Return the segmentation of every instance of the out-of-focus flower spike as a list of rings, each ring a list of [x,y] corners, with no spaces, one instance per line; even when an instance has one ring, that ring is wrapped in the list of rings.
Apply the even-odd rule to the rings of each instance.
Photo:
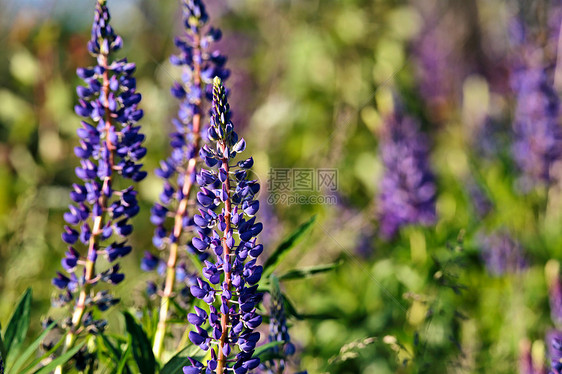
[[[378,199],[380,227],[380,234],[387,239],[393,238],[403,226],[412,224],[429,225],[436,223],[436,197],[437,189],[434,175],[431,170],[427,142],[413,118],[403,115],[397,110],[386,118],[386,125],[381,139],[380,152],[385,170],[379,186],[380,190]]]
[[[212,92],[212,78],[216,75],[223,78],[228,77],[228,72],[224,67],[227,59],[213,48],[213,43],[220,36],[220,32],[208,26],[209,18],[202,0],[182,0],[181,4],[184,32],[182,36],[175,39],[175,44],[179,51],[170,58],[171,63],[183,69],[182,80],[173,84],[170,94],[180,100],[177,118],[173,120],[174,131],[170,136],[171,155],[160,163],[161,167],[154,172],[165,181],[159,201],[152,209],[151,222],[156,226],[153,242],[157,249],[166,251],[166,266],[164,286],[160,293],[161,297],[159,324],[154,338],[153,349],[155,356],[159,358],[162,352],[169,311],[170,300],[176,293],[176,283],[182,283],[187,286],[192,277],[182,273],[180,278],[177,273],[177,263],[182,254],[179,250],[185,243],[185,233],[193,233],[195,223],[189,208],[189,200],[194,198],[193,189],[198,173],[201,144],[206,137],[206,127],[204,123],[204,114],[209,109],[210,97],[206,93]],[[204,261],[209,254],[198,252],[200,243],[194,242],[195,249],[188,245],[188,250],[193,255],[199,256]],[[155,269],[154,261],[145,256],[141,266],[143,270]]]

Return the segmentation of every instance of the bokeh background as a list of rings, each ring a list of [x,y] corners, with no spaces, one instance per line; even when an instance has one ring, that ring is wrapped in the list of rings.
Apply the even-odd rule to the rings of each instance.
[[[338,171],[337,204],[267,204],[267,187],[262,192],[263,241],[269,251],[285,236],[316,213],[318,222],[280,270],[342,261],[338,269],[303,280],[283,282],[282,287],[301,318],[290,318],[291,336],[298,348],[292,364],[313,373],[391,373],[395,372],[516,373],[521,349],[530,351],[534,362],[546,362],[544,336],[554,325],[550,317],[548,286],[562,253],[562,186],[556,182],[529,188],[521,178],[512,153],[514,112],[517,100],[509,79],[518,54],[511,31],[514,20],[528,25],[547,62],[556,63],[556,42],[547,31],[556,6],[547,1],[453,0],[394,1],[390,0],[207,0],[212,25],[222,28],[224,36],[218,47],[229,57],[231,97],[235,124],[246,139],[259,178],[266,187],[270,168],[330,168]],[[41,331],[40,322],[50,311],[51,281],[66,248],[60,239],[62,215],[69,202],[68,193],[78,162],[73,155],[79,118],[73,113],[77,67],[93,64],[87,50],[94,0],[0,0],[0,321],[5,323],[18,296],[28,286],[34,287],[33,332]],[[168,150],[167,137],[177,104],[168,91],[178,72],[167,60],[174,51],[173,38],[181,29],[177,0],[109,0],[114,27],[125,41],[121,54],[137,64],[138,91],[142,93],[143,130],[147,135],[146,170],[153,171]],[[407,226],[394,238],[384,241],[378,233],[377,198],[384,169],[379,150],[379,138],[395,97],[400,97],[401,109],[418,120],[431,152],[430,162],[437,179],[437,223],[428,227]],[[115,290],[125,305],[138,306],[144,302],[144,281],[150,277],[139,270],[140,257],[151,245],[150,207],[159,194],[159,180],[152,174],[139,186],[142,211],[134,220],[134,254],[122,261],[128,278]],[[499,270],[489,258],[491,251],[507,251]],[[515,265],[508,261],[514,250],[523,259]]]

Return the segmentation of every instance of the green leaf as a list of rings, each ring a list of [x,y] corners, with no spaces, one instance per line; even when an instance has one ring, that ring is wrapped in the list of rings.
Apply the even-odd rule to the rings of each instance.
[[[6,352],[5,347],[3,342],[2,333],[2,327],[0,323],[0,356],[2,359],[3,360],[6,356]]]
[[[120,366],[123,361],[123,357],[120,349],[117,348],[109,339],[106,334],[100,333],[97,338],[102,341],[102,343],[107,349],[110,355],[112,360],[119,363]],[[119,372],[123,372],[129,374],[132,372],[126,363],[127,359],[124,359],[124,368],[121,368]],[[127,349],[130,355],[130,344],[128,341],[127,345]]]
[[[276,354],[272,351],[272,348],[283,345],[285,343],[282,341],[273,341],[275,342],[270,342],[261,346],[257,347],[255,351],[253,356],[255,357],[259,357],[262,363],[276,358],[281,358],[281,356]]]
[[[172,357],[164,366],[161,370],[159,374],[173,374],[180,373],[182,368],[189,363],[188,357],[194,357],[198,360],[197,353],[202,350],[197,346],[192,345],[187,348],[181,350]]]
[[[38,338],[34,340],[24,352],[19,356],[15,362],[11,367],[9,371],[11,373],[21,373],[19,370],[24,364],[38,348],[44,339],[51,329],[55,327],[56,323],[51,323],[39,336]]]
[[[338,261],[338,262],[307,267],[306,268],[296,269],[290,270],[277,278],[282,281],[285,280],[291,280],[307,278],[314,275],[330,271],[341,265],[344,261]]]
[[[23,343],[27,334],[30,322],[30,314],[32,294],[31,288],[28,288],[22,296],[8,324],[4,336],[4,344],[5,352],[4,361],[6,361],[10,354],[10,352],[17,352]]]
[[[316,320],[333,319],[337,319],[341,316],[335,314],[323,313],[312,314],[304,313],[299,313],[294,306],[286,296],[284,293],[283,295],[285,310],[287,314],[294,317],[298,320],[309,320],[311,319]]]
[[[297,244],[312,227],[316,219],[316,216],[313,216],[310,220],[304,223],[279,245],[267,260],[264,265],[264,271],[263,275],[265,279],[272,274],[275,269]]]
[[[54,346],[47,352],[46,352],[41,356],[37,358],[25,368],[22,370],[22,374],[30,371],[42,361],[53,354],[58,351],[58,350],[62,345],[66,338],[67,334],[64,334]]]
[[[78,345],[72,348],[72,349],[58,357],[52,361],[47,365],[38,370],[33,374],[47,374],[55,370],[57,366],[65,364],[68,361],[84,346],[86,342],[83,342]]]
[[[129,342],[126,347],[125,351],[123,354],[115,371],[116,374],[129,373],[130,373],[130,370],[127,365],[127,361],[129,356],[130,356],[132,348],[132,344]]]
[[[132,337],[132,349],[134,357],[141,374],[154,374],[156,371],[156,362],[150,342],[143,328],[139,325],[131,314],[125,311],[124,314],[127,330]]]

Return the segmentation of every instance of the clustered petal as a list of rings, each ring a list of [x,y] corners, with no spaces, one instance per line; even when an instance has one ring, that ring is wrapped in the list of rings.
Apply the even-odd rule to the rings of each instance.
[[[499,276],[509,273],[514,273],[527,267],[527,262],[525,258],[520,244],[507,233],[508,232],[500,231],[487,236],[484,236],[481,241],[482,249],[482,256],[488,270],[492,275]]]
[[[197,228],[197,235],[191,243],[199,251],[209,251],[214,255],[204,262],[203,274],[191,288],[192,295],[208,304],[208,311],[196,307],[194,313],[190,313],[188,319],[193,329],[189,335],[190,340],[204,350],[210,350],[210,359],[204,364],[192,359],[191,366],[184,368],[184,373],[197,373],[218,368],[219,372],[245,373],[259,366],[259,359],[252,356],[260,336],[255,330],[262,322],[262,317],[255,311],[262,296],[257,290],[263,269],[256,261],[263,250],[256,237],[262,231],[262,224],[257,222],[254,215],[260,207],[255,199],[260,187],[256,180],[249,180],[248,172],[254,161],[250,158],[239,162],[233,162],[237,155],[245,150],[245,143],[235,132],[230,117],[230,111],[225,89],[218,77],[214,79],[212,112],[208,136],[211,143],[201,148],[200,155],[207,167],[198,173],[197,181],[201,188],[198,199],[202,207],[194,218]]]
[[[211,101],[212,79],[216,75],[226,80],[230,72],[224,68],[227,59],[220,52],[212,49],[213,44],[221,38],[220,30],[207,27],[208,17],[203,2],[195,0],[183,0],[182,5],[185,34],[175,39],[175,44],[180,52],[170,58],[171,63],[183,69],[182,80],[173,84],[171,94],[181,101],[177,117],[173,120],[174,132],[170,135],[171,155],[160,162],[160,166],[154,173],[164,180],[162,192],[159,197],[159,202],[155,203],[151,211],[151,221],[155,228],[153,239],[154,246],[162,250],[172,243],[179,243],[182,232],[194,231],[194,223],[187,211],[185,202],[190,198],[189,193],[196,177],[198,156],[201,139],[205,137],[205,133],[202,119],[206,106],[206,101]],[[199,252],[189,244],[186,249],[192,253],[198,254],[201,260],[205,260],[208,254]],[[146,266],[151,262],[145,256],[141,268],[146,271],[151,270],[156,266]],[[179,227],[175,221],[181,219]]]
[[[102,311],[119,301],[104,290],[91,295],[89,289],[99,283],[118,284],[125,278],[115,261],[131,252],[132,248],[127,243],[126,239],[131,233],[133,228],[129,220],[139,212],[136,190],[131,186],[114,190],[114,182],[117,177],[134,182],[142,181],[147,175],[140,162],[147,150],[142,145],[145,138],[137,124],[144,112],[137,107],[142,97],[136,90],[136,81],[133,75],[136,65],[124,59],[110,61],[109,56],[121,48],[122,41],[109,24],[110,14],[104,2],[97,2],[88,50],[97,60],[97,66],[77,69],[77,75],[84,81],[84,85],[77,88],[78,102],[74,111],[84,119],[77,131],[79,142],[73,153],[80,159],[80,164],[75,170],[75,175],[83,181],[79,184],[73,184],[70,197],[73,202],[64,216],[66,223],[61,238],[69,247],[61,262],[66,274],[58,272],[52,283],[63,292],[53,302],[58,305],[65,304],[74,300],[77,293],[81,293],[81,300],[76,302],[77,308],[86,309],[95,306]],[[101,327],[103,323],[94,321],[88,311],[83,318],[73,318],[73,324],[81,324],[86,327]],[[105,257],[110,268],[96,273],[96,262],[99,255]],[[88,254],[83,257],[80,247]]]
[[[559,108],[559,99],[545,68],[522,68],[514,77],[514,87],[517,93],[517,106],[513,126],[516,138],[513,147],[513,156],[523,174],[522,178],[523,188],[528,189],[534,185],[541,183],[549,183],[553,182],[552,168],[553,164],[562,158],[562,131],[558,121],[560,113]]]
[[[385,170],[380,186],[380,193],[378,201],[379,207],[380,230],[383,237],[392,238],[402,226],[413,224],[432,225],[436,220],[436,189],[435,178],[430,168],[427,141],[419,131],[417,123],[412,118],[395,113],[387,119],[385,131],[381,139],[380,152]]]

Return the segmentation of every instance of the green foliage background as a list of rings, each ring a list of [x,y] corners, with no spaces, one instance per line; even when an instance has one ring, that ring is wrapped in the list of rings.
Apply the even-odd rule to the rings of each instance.
[[[219,47],[229,56],[231,96],[235,122],[256,162],[256,173],[266,187],[269,168],[338,168],[338,205],[263,205],[264,241],[269,251],[301,223],[318,214],[316,226],[283,263],[279,274],[288,269],[342,261],[336,271],[281,285],[302,319],[290,318],[292,336],[297,345],[297,365],[313,373],[363,373],[422,372],[441,373],[516,373],[518,346],[524,337],[536,342],[532,353],[541,361],[541,341],[551,325],[544,271],[545,262],[562,256],[561,214],[562,196],[559,186],[522,196],[513,186],[517,174],[507,146],[500,142],[495,157],[484,158],[475,152],[475,131],[486,114],[510,113],[511,97],[492,91],[484,73],[457,78],[452,96],[436,110],[421,97],[417,88],[412,48],[423,29],[422,3],[439,9],[438,21],[457,26],[448,29],[453,42],[460,31],[476,27],[494,56],[505,56],[507,18],[512,4],[498,0],[411,1],[315,0],[241,0],[207,2],[213,25],[222,29],[224,38]],[[30,285],[34,291],[31,332],[40,333],[40,320],[50,313],[51,279],[66,248],[60,239],[62,220],[77,161],[72,155],[79,119],[72,111],[75,101],[76,67],[93,64],[86,48],[94,1],[46,0],[0,0],[0,289],[0,321],[6,321],[20,294]],[[432,142],[432,159],[439,186],[437,226],[429,228],[407,228],[395,241],[385,242],[376,237],[376,196],[382,169],[377,147],[382,115],[388,110],[391,92],[400,92],[409,111],[420,119]],[[166,59],[174,51],[173,38],[180,30],[177,1],[109,1],[114,27],[124,40],[122,55],[137,63],[137,78],[145,115],[142,124],[147,137],[146,169],[152,171],[167,151],[167,137],[176,106],[168,88],[179,73]],[[124,305],[139,307],[145,304],[144,281],[150,277],[139,270],[140,257],[151,245],[150,206],[156,199],[161,185],[152,174],[140,185],[141,213],[134,219],[133,254],[123,261],[126,280],[115,288]],[[501,277],[490,277],[479,258],[478,234],[504,227],[522,242],[531,266],[525,272]],[[474,177],[495,204],[492,213],[483,219],[477,218],[465,188]],[[124,330],[124,321],[116,308],[109,318],[114,327]],[[509,114],[504,114],[501,137],[509,137]],[[451,284],[463,285],[457,294]],[[464,49],[475,47],[470,39]]]

